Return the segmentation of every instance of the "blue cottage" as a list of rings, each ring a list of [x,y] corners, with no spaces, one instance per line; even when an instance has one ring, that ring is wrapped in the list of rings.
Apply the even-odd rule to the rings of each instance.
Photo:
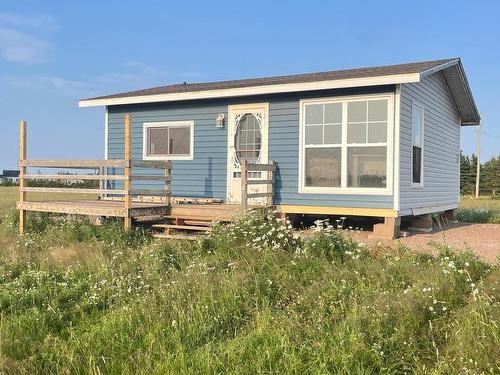
[[[424,226],[431,213],[444,212],[453,219],[459,202],[459,174],[460,126],[479,125],[480,119],[460,58],[286,76],[205,83],[178,84],[81,100],[80,107],[105,106],[106,159],[121,159],[124,152],[124,116],[130,113],[132,120],[132,158],[140,160],[172,160],[172,196],[219,199],[230,204],[242,203],[241,170],[243,163],[267,164],[271,160],[275,163],[274,204],[282,214],[352,215],[384,218],[384,223],[375,226],[376,234],[392,236],[397,235],[401,216],[414,216],[414,226]],[[265,179],[267,173],[257,171],[249,173],[249,180]],[[250,185],[252,194],[258,194],[263,185]]]

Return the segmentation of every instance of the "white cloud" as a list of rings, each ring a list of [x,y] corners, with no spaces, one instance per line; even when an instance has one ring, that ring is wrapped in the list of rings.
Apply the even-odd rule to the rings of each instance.
[[[16,14],[12,13],[0,12],[0,24],[10,26],[16,28],[28,28],[35,29],[38,31],[42,30],[48,32],[55,31],[59,28],[55,20],[52,16],[45,14],[26,15]]]
[[[0,12],[0,57],[7,61],[17,63],[34,64],[46,62],[52,46],[46,39],[45,34],[55,31],[57,27],[55,20],[50,15],[24,15]]]
[[[171,75],[170,73],[155,67],[134,61],[124,63],[122,71],[107,74],[103,74],[88,80],[75,80],[54,76],[44,76],[40,75],[32,76],[8,75],[0,76],[0,81],[2,84],[15,89],[30,90],[35,90],[45,92],[56,92],[77,99],[120,91],[125,91],[144,88],[149,86],[162,85]]]
[[[26,33],[17,31],[13,29],[5,28],[0,27],[0,56],[4,59],[10,62],[26,63],[31,64],[46,62],[51,46],[48,42]]]

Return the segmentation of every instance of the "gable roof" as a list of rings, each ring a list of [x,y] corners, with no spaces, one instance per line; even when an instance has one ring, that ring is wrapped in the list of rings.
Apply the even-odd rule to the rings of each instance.
[[[382,66],[292,75],[202,83],[184,83],[120,93],[81,100],[79,103],[80,107],[101,106],[174,101],[244,96],[329,89],[419,82],[425,76],[442,70],[461,116],[463,124],[479,124],[480,117],[475,104],[461,63],[459,58],[447,59]]]

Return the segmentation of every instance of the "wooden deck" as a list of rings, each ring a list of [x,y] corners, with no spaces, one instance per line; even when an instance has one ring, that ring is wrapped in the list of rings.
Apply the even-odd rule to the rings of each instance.
[[[26,225],[26,211],[33,211],[73,215],[81,215],[97,217],[119,217],[124,219],[124,226],[127,231],[132,228],[132,219],[138,218],[154,219],[158,223],[154,226],[170,235],[170,230],[185,231],[208,231],[217,222],[230,222],[250,208],[250,203],[268,206],[273,206],[273,188],[275,165],[273,161],[263,164],[250,163],[243,161],[241,171],[241,204],[226,204],[222,200],[208,197],[172,197],[171,191],[172,173],[172,163],[168,160],[133,160],[131,151],[132,123],[130,114],[126,114],[124,125],[124,158],[104,160],[26,160],[27,121],[20,121],[20,144],[19,163],[20,171],[19,200],[16,205],[19,212],[19,232],[24,233]],[[50,173],[32,173],[33,168],[74,170],[96,170],[93,174],[52,172]],[[101,199],[91,200],[80,200],[56,199],[62,194],[96,194]],[[89,188],[81,189],[65,182],[99,181],[99,188]],[[63,186],[54,187],[29,185],[33,180],[61,181]],[[29,198],[27,194],[36,193],[54,194],[54,199],[38,201]],[[249,180],[247,175],[251,171],[263,172],[265,179]],[[250,189],[249,185],[265,185],[257,193]],[[113,173],[116,167],[124,170],[118,174]],[[153,185],[142,185],[147,181],[156,183]],[[139,188],[143,186],[152,186],[147,189]],[[119,184],[109,184],[115,181]]]

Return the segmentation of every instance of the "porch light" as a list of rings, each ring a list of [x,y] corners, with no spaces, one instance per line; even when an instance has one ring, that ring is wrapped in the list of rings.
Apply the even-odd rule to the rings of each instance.
[[[216,127],[219,128],[223,128],[224,126],[224,122],[225,116],[224,118],[224,113],[219,113],[216,119]]]

